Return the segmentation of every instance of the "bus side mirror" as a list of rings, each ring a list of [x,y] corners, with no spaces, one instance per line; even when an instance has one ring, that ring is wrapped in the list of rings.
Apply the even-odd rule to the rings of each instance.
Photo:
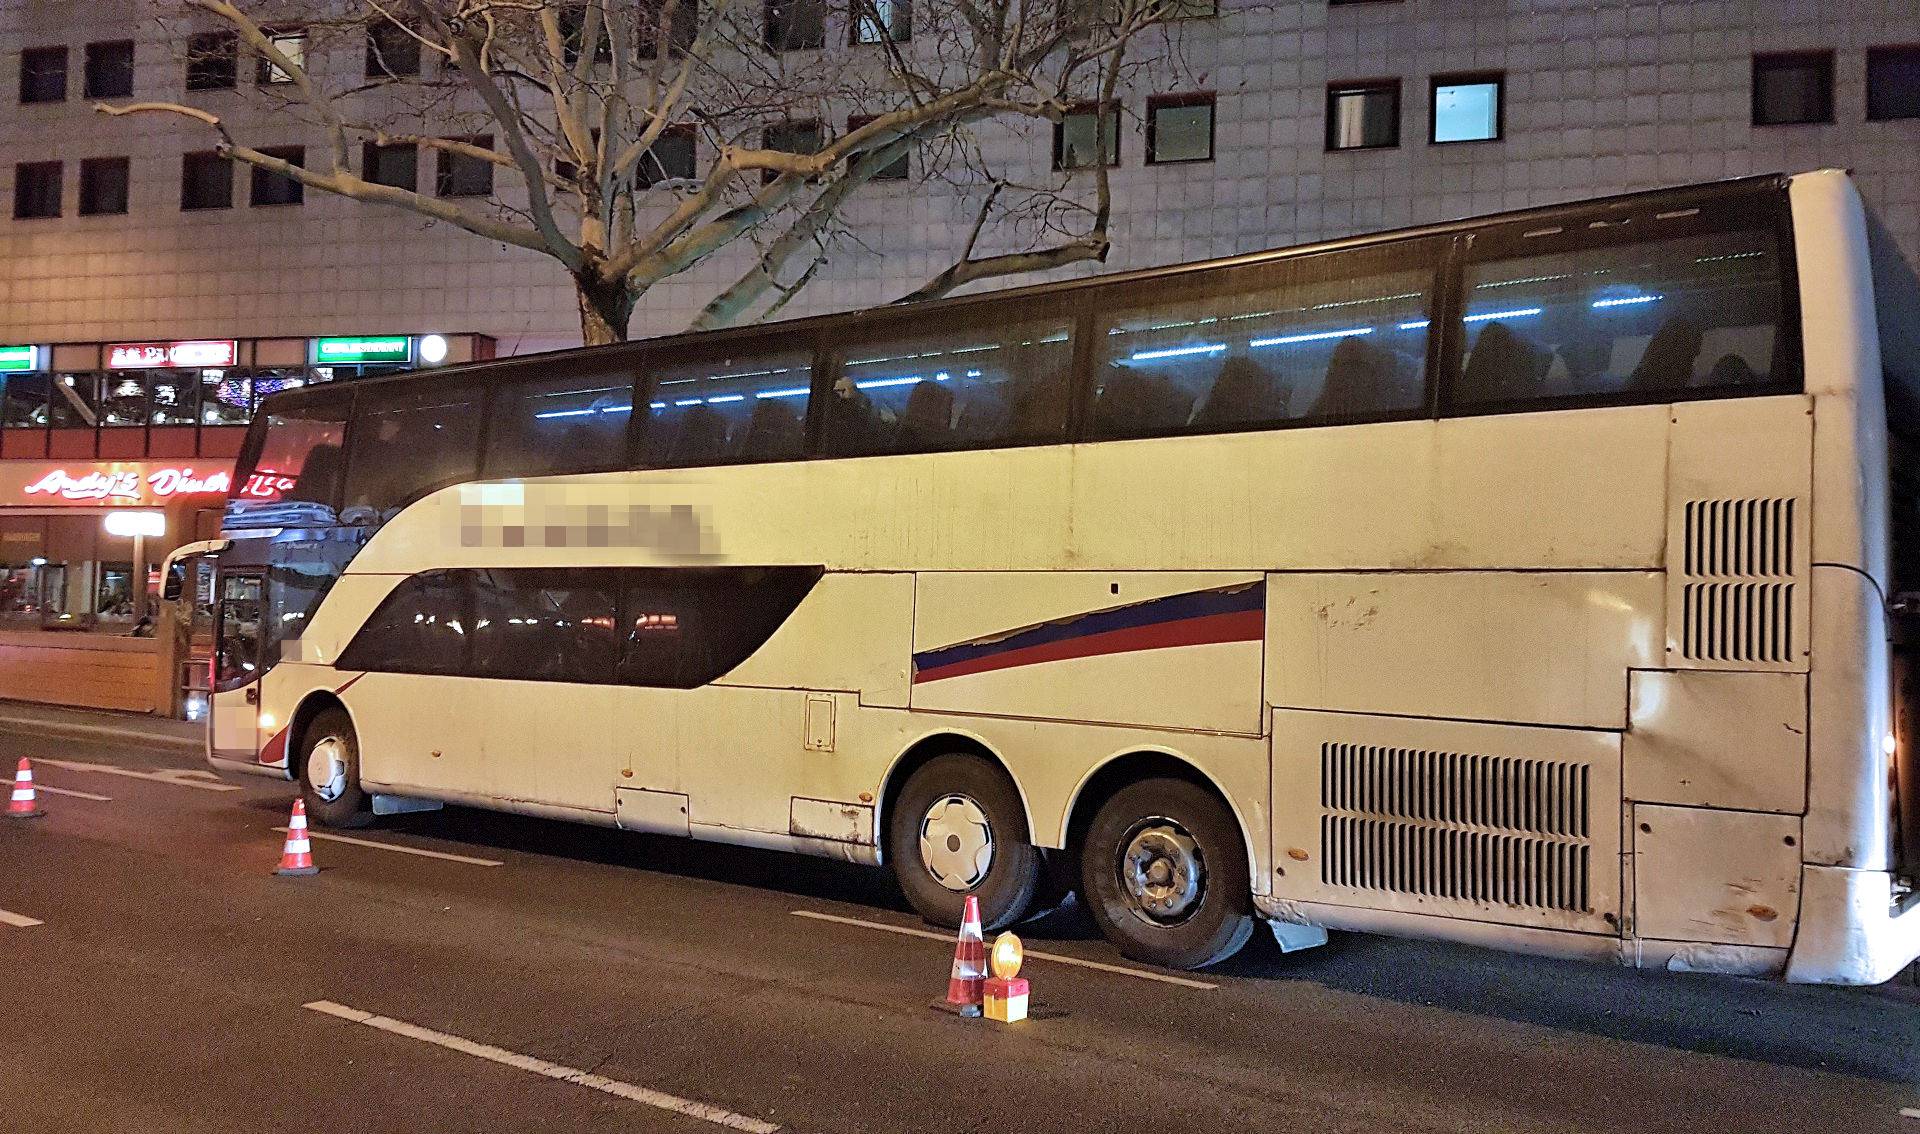
[[[176,561],[170,565],[167,575],[163,583],[162,592],[162,599],[170,602],[179,600],[184,590],[188,568],[185,563]]]

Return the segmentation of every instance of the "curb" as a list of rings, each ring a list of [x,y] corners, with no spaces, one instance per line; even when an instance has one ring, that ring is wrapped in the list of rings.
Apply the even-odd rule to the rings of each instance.
[[[0,715],[0,730],[19,732],[33,732],[91,739],[110,739],[126,741],[145,746],[192,752],[204,752],[204,740],[175,737],[137,729],[54,720],[35,717],[20,717]]]

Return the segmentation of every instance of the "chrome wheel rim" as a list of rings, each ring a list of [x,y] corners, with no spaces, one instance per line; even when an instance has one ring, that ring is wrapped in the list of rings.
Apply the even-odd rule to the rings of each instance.
[[[1129,909],[1141,919],[1158,926],[1176,925],[1194,915],[1204,895],[1206,876],[1204,858],[1195,840],[1181,825],[1169,818],[1154,816],[1136,823],[1123,843],[1119,861],[1122,895]]]
[[[347,760],[345,743],[340,737],[328,736],[315,743],[309,752],[307,760],[307,778],[316,795],[323,801],[332,802],[340,798],[347,789]]]
[[[950,794],[933,801],[921,822],[919,843],[922,863],[936,882],[948,890],[959,893],[970,890],[982,882],[991,868],[994,846],[991,826],[977,802],[964,795]]]

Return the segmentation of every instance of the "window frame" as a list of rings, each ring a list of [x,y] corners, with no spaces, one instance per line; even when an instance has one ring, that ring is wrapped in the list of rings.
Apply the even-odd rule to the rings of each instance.
[[[1501,71],[1478,71],[1430,75],[1427,144],[1446,146],[1497,143],[1505,140],[1506,72]],[[1442,140],[1438,138],[1439,116],[1438,96],[1442,86],[1472,86],[1491,85],[1494,89],[1494,109],[1493,132],[1490,136],[1484,137]]]
[[[1755,52],[1752,56],[1750,79],[1750,95],[1751,125],[1756,128],[1819,125],[1830,125],[1836,123],[1836,53],[1830,49],[1806,49],[1770,52]],[[1825,111],[1821,117],[1774,121],[1762,120],[1761,74],[1771,67],[1788,65],[1796,63],[1812,63],[1817,65]]]
[[[397,81],[402,79],[417,77],[422,73],[422,47],[405,25],[386,16],[377,14],[367,19],[363,69],[363,78],[377,82]],[[378,42],[379,28],[383,25],[391,25],[396,31],[387,34],[394,37],[394,42],[406,41],[412,44],[412,68],[395,72],[388,67],[386,52]]]
[[[280,47],[282,41],[296,39],[300,41],[300,56],[290,61],[305,69],[305,56],[309,41],[307,28],[301,27],[276,27],[263,29],[266,39],[277,49],[285,50]],[[294,80],[290,73],[280,78],[272,77],[280,69],[262,52],[255,57],[255,85],[265,87],[281,87],[293,84]]]
[[[369,140],[362,143],[361,177],[371,183],[404,189],[410,192],[418,192],[420,171],[419,164],[420,146],[416,143],[393,143],[382,145]],[[411,150],[413,161],[413,175],[406,184],[381,180],[372,176],[376,156],[383,151]]]
[[[234,208],[233,196],[234,162],[230,159],[222,156],[216,151],[190,151],[182,155],[180,210],[184,212],[214,211]],[[198,161],[217,162],[225,168],[227,190],[221,203],[197,204],[191,203],[189,199],[191,180],[189,173],[192,164]]]
[[[191,94],[223,90],[236,90],[239,84],[239,38],[237,32],[216,30],[192,34],[189,39],[184,71],[184,89]],[[221,50],[213,50],[217,45]]]
[[[814,118],[782,119],[763,124],[761,130],[761,148],[778,152],[806,156],[817,153],[828,144],[825,122]],[[797,131],[802,128],[811,128],[816,142],[814,150],[808,151],[784,149],[773,143],[772,132],[778,129]],[[781,175],[779,171],[771,169],[762,169],[761,178],[763,184],[770,184]]]
[[[134,40],[120,40],[88,42],[83,49],[83,98],[131,97],[134,92],[134,78],[136,58],[136,45]],[[103,89],[95,84],[97,72],[104,69],[106,63],[97,57],[109,49],[123,49],[126,54],[124,73],[125,79],[124,89]]]
[[[1403,142],[1404,94],[1402,80],[1398,77],[1331,82],[1327,83],[1324,112],[1325,153],[1368,152],[1399,148]],[[1382,143],[1353,145],[1338,145],[1336,134],[1337,122],[1336,105],[1342,95],[1384,91],[1391,96],[1393,129],[1391,140]]]
[[[797,51],[822,50],[826,47],[829,9],[828,0],[762,0],[762,47],[775,55]],[[792,42],[792,24],[786,21],[789,12],[803,7],[817,9],[820,21],[818,41]],[[776,18],[779,19],[778,29],[783,35],[776,43]]]
[[[13,203],[12,216],[15,221],[58,219],[64,215],[65,197],[64,163],[61,159],[16,163],[14,174]],[[52,199],[52,211],[24,212],[22,206],[29,199],[21,194],[21,184],[31,170],[38,174],[51,174],[55,189]]]
[[[1217,158],[1217,132],[1218,116],[1217,93],[1212,91],[1155,95],[1148,98],[1146,105],[1145,165],[1179,165],[1212,162]],[[1157,111],[1164,109],[1182,109],[1201,105],[1208,107],[1208,143],[1206,157],[1162,159],[1156,156],[1158,126]]]
[[[1436,416],[1443,419],[1794,394],[1804,390],[1805,365],[1791,215],[1783,188],[1716,197],[1688,194],[1571,207],[1554,219],[1534,217],[1478,227],[1454,240],[1446,277],[1450,292],[1434,317],[1442,326],[1446,356],[1441,360]],[[1460,330],[1466,302],[1466,269],[1473,263],[1583,249],[1635,245],[1646,240],[1761,228],[1773,232],[1780,257],[1781,303],[1774,347],[1774,376],[1766,383],[1591,394],[1458,404],[1456,394],[1467,357],[1465,334]],[[1649,238],[1638,222],[1666,225],[1665,230]],[[1715,215],[1704,215],[1710,203]]]
[[[49,105],[68,101],[71,75],[70,50],[65,44],[55,45],[46,45],[21,49],[17,56],[19,69],[18,104],[23,105]],[[38,72],[28,64],[30,57],[42,57],[49,60],[58,56],[61,88],[57,97],[28,97],[30,77]]]
[[[79,193],[76,205],[76,214],[82,216],[104,216],[125,215],[130,212],[131,194],[131,180],[130,157],[126,156],[86,157],[79,162]],[[117,209],[89,208],[89,196],[90,172],[116,166],[123,171],[123,183],[121,187],[121,207]]]
[[[641,156],[635,168],[637,183],[641,188],[652,189],[676,180],[697,180],[699,176],[699,150],[697,129],[693,123],[680,123],[666,127],[656,139],[654,145],[671,137],[677,140],[684,139],[689,145],[691,169],[687,175],[668,174],[663,164],[654,162],[663,175],[657,179],[649,179],[649,175],[644,172],[644,163],[653,157],[653,146],[649,146]]]
[[[1098,169],[1099,165],[1092,163],[1081,165],[1067,166],[1062,163],[1065,158],[1067,119],[1091,115],[1095,120],[1095,138],[1099,139],[1104,128],[1104,119],[1110,114],[1114,120],[1112,152],[1107,155],[1106,168],[1111,169],[1120,167],[1124,148],[1121,116],[1122,104],[1116,99],[1113,103],[1104,105],[1097,100],[1079,102],[1070,107],[1060,121],[1053,123],[1053,140],[1052,171],[1070,173],[1085,169]]]
[[[304,184],[296,179],[272,172],[258,166],[249,166],[249,183],[248,208],[296,207],[304,204]],[[297,167],[304,168],[305,146],[262,147],[260,153],[282,159]],[[292,187],[284,192],[290,193],[290,198],[285,200],[263,200],[263,190],[271,192],[276,183],[286,183]]]
[[[437,198],[448,199],[471,198],[492,199],[495,189],[494,162],[443,148],[430,147],[435,154],[433,195]],[[472,162],[486,169],[486,188],[480,192],[452,192],[456,174],[454,163],[459,161]],[[443,139],[491,150],[495,139],[490,133],[458,137],[448,137]]]
[[[848,11],[848,45],[854,47],[885,47],[890,44],[910,43],[913,35],[913,0],[894,0],[895,11],[904,15],[894,23],[879,23],[877,9],[871,0],[851,0]],[[862,37],[862,29],[871,25],[886,33],[871,39]],[[902,28],[903,34],[894,34],[896,27]]]
[[[1873,77],[1876,58],[1891,58],[1910,57],[1916,70],[1920,72],[1920,43],[1899,43],[1869,46],[1865,52],[1863,71],[1866,109],[1865,120],[1870,123],[1920,120],[1920,109],[1913,114],[1879,115],[1874,114],[1874,94]],[[1920,99],[1920,93],[1916,93],[1916,99]]]

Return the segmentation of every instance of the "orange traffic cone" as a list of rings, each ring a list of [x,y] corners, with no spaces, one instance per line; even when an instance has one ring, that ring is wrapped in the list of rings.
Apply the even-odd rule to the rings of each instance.
[[[965,900],[946,999],[935,1006],[962,1016],[976,1017],[982,1014],[983,984],[985,977],[985,950],[977,897],[969,893]]]
[[[318,870],[313,861],[303,798],[296,797],[293,803],[281,860],[275,874],[285,876],[305,876],[317,874]]]
[[[38,806],[31,767],[28,759],[23,757],[19,760],[7,812],[10,818],[22,819],[42,817],[46,812]]]

